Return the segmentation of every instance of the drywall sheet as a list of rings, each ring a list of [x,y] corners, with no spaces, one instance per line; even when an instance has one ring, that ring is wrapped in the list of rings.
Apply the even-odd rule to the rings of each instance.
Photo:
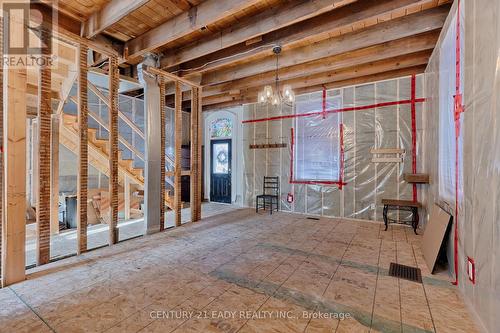
[[[453,224],[447,250],[452,278],[457,278],[459,288],[479,319],[483,331],[497,332],[500,325],[500,260],[500,167],[500,132],[498,128],[500,112],[498,93],[500,89],[500,68],[497,63],[500,46],[500,2],[487,0],[455,1],[425,73],[425,90],[426,98],[423,127],[423,172],[430,174],[431,184],[422,194],[426,206],[437,203],[453,215]],[[444,93],[440,86],[447,80],[456,76],[456,68],[450,68],[450,63],[456,65],[457,44],[449,46],[447,36],[457,36],[457,17],[460,17],[460,83],[459,87],[463,94],[462,104],[464,109],[460,116],[458,143],[458,170],[452,165],[451,175],[448,167],[443,168],[442,159],[446,158],[442,144],[437,145],[444,136],[439,130],[442,123],[439,118],[455,115],[454,97]],[[470,281],[467,274],[467,256],[475,261],[476,275],[475,284]],[[457,142],[452,140],[451,149],[455,150]],[[454,184],[458,175],[458,192]],[[457,230],[456,247],[454,230]],[[459,2],[461,12],[457,16]],[[456,272],[454,268],[455,257],[457,265]],[[441,52],[449,55],[444,57]]]
[[[422,241],[422,251],[427,265],[430,271],[433,271],[445,234],[450,221],[451,216],[437,205],[433,205],[430,211],[430,214],[428,222],[426,226]]]
[[[413,199],[413,188],[403,181],[403,172],[412,172],[412,155],[414,150],[412,140],[413,132],[422,135],[419,127],[421,123],[422,101],[416,102],[415,115],[418,129],[412,130],[412,109],[409,101],[412,97],[412,77],[408,76],[401,78],[324,91],[325,108],[323,105],[323,91],[298,96],[294,107],[285,105],[275,106],[256,104],[245,105],[243,109],[243,161],[244,204],[253,207],[255,198],[262,190],[263,176],[280,176],[281,194],[280,210],[313,215],[335,217],[346,217],[381,221],[383,206],[380,201],[384,198],[401,199]],[[405,150],[404,163],[373,163],[371,150],[375,148],[400,148]],[[312,148],[297,157],[297,151],[292,157],[292,129],[294,129],[294,146],[299,139],[309,143],[303,147]],[[343,167],[342,188],[334,182],[340,180],[340,124],[342,124],[343,154]],[[422,99],[423,81],[421,75],[415,78],[415,99]],[[287,147],[275,148],[248,149],[250,144],[269,144],[284,143]],[[331,164],[317,153],[327,151],[327,146],[338,164]],[[417,136],[415,151],[417,172],[420,164],[420,140]],[[319,163],[331,172],[317,175],[316,168]],[[338,112],[332,111],[363,107],[368,105],[381,105],[368,108]],[[292,115],[312,113],[317,113],[303,117],[286,117]],[[297,131],[302,126],[309,126],[312,131]],[[287,202],[288,193],[294,198],[292,203]],[[317,183],[325,177],[329,184]],[[298,167],[297,160],[302,158],[304,163]],[[421,212],[421,221],[425,221],[425,212]],[[407,102],[401,103],[392,103],[403,100]],[[276,120],[265,120],[272,117]]]

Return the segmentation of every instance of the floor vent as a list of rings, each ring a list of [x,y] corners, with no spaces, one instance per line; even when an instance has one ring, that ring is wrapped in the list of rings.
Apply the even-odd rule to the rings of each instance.
[[[395,263],[391,263],[390,266],[389,271],[389,275],[395,277],[396,277],[407,280],[422,283],[421,269],[415,267],[407,266]]]
[[[320,220],[320,218],[314,217],[307,217],[307,219],[312,220]]]

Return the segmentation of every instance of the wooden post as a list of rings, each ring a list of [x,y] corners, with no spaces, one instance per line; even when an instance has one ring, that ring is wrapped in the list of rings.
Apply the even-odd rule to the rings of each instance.
[[[37,130],[38,152],[37,161],[36,165],[38,170],[35,182],[38,182],[37,191],[36,209],[37,229],[37,264],[40,265],[48,263],[50,258],[50,244],[51,194],[50,190],[51,186],[51,117],[52,111],[51,88],[51,67],[48,61],[51,55],[51,49],[52,38],[47,31],[42,30],[41,37],[41,41],[46,46],[42,48],[43,52],[42,56],[46,59],[39,68],[38,99],[38,132]]]
[[[160,231],[163,231],[165,227],[165,189],[166,191],[165,184],[165,156],[166,142],[165,144],[166,136],[165,128],[166,124],[166,109],[165,96],[166,92],[165,81],[161,76],[159,80],[160,90],[160,115],[161,137],[160,150],[161,148],[160,156],[161,174],[160,178],[161,182],[160,207]]]
[[[182,95],[181,84],[178,80],[175,83],[175,129],[174,133],[175,137],[174,142],[175,149],[174,178],[174,199],[175,221],[176,226],[181,226],[181,210],[182,206],[181,201],[181,166],[182,124]]]
[[[191,152],[190,181],[191,221],[195,222],[201,220],[201,124],[200,126],[201,118],[201,88],[193,87],[191,89]]]
[[[26,68],[5,68],[5,84],[2,95],[7,98],[4,111],[3,125],[4,185],[4,199],[3,203],[4,211],[3,218],[2,247],[2,287],[25,280],[25,247],[26,225],[26,107],[27,73]]]
[[[3,214],[4,186],[4,156],[3,151],[0,151],[0,287],[2,284],[3,279],[2,277],[3,265],[2,267],[3,255]],[[4,147],[4,139],[3,137],[4,133],[3,129],[4,123],[4,99],[3,97],[5,92],[4,87],[4,74],[3,63],[0,66],[0,131],[0,147]],[[3,55],[4,54],[3,45],[3,17],[0,17],[0,42],[0,54]]]
[[[119,72],[117,57],[110,57],[109,60],[109,140],[109,187],[110,209],[109,236],[109,244],[116,244],[119,238],[117,225],[118,221],[118,193],[119,189],[118,184],[118,102]]]
[[[78,116],[79,140],[78,145],[79,149],[78,162],[77,189],[77,238],[78,242],[77,253],[80,254],[87,251],[87,205],[88,183],[88,90],[87,77],[88,73],[87,62],[87,57],[88,49],[86,45],[80,43],[79,48],[79,66],[78,89]]]
[[[59,232],[59,213],[58,215],[59,207],[59,134],[60,116],[59,114],[52,115],[51,148],[51,214],[50,231],[51,235],[58,234]]]
[[[130,186],[131,182],[129,177],[125,175],[124,178],[124,216],[126,220],[129,220],[131,216],[131,190]]]

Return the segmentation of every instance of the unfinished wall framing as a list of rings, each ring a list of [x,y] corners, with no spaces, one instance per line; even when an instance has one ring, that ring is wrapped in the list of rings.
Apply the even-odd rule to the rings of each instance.
[[[334,99],[340,100],[343,147],[343,185],[290,181],[291,177],[292,152],[290,148],[249,149],[251,145],[263,145],[284,142],[291,143],[291,129],[297,126],[297,118],[292,107],[284,105],[279,107],[251,104],[244,106],[243,134],[244,164],[243,179],[244,183],[243,198],[244,205],[253,207],[256,195],[262,192],[263,176],[280,176],[281,192],[281,210],[314,215],[374,220],[382,220],[382,198],[388,198],[413,200],[413,185],[404,182],[403,173],[411,173],[418,166],[421,153],[421,127],[423,87],[423,75],[417,75],[413,81],[411,76],[326,91],[326,110],[336,110]],[[404,163],[372,163],[372,155],[370,151],[374,148],[396,148],[405,150]],[[314,115],[309,118],[320,126],[324,111],[322,104],[322,91],[296,97],[298,105],[301,101],[309,101],[310,107],[307,112]],[[292,204],[287,201],[288,194],[292,194],[294,198]],[[327,112],[326,118],[337,112]],[[414,111],[412,119],[412,105],[415,105]]]

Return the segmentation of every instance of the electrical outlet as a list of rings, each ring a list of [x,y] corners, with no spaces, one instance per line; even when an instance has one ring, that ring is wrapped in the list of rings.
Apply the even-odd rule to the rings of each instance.
[[[370,209],[374,210],[375,208],[376,207],[374,203],[371,203],[370,205]]]
[[[467,257],[467,273],[470,281],[474,284],[475,284],[476,275],[475,270],[475,263],[473,259],[469,257]]]

